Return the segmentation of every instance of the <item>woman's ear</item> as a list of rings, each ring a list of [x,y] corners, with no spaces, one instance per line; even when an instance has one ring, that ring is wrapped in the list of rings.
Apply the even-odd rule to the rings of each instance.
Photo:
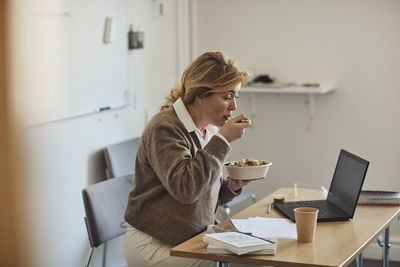
[[[195,99],[196,104],[202,105],[204,100],[204,96],[200,95],[201,96],[196,96]]]

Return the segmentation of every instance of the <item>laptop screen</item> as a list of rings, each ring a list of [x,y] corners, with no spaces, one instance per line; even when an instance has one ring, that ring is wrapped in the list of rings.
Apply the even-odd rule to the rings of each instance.
[[[342,149],[340,153],[328,195],[327,200],[331,202],[351,216],[354,214],[358,199],[365,177],[368,168],[369,162],[350,153]]]

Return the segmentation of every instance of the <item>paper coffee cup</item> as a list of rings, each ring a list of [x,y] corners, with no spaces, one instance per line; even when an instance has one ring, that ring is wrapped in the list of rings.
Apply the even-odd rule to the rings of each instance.
[[[318,209],[309,207],[300,207],[302,208],[298,208],[294,209],[295,218],[297,233],[297,240],[300,242],[313,242],[315,234],[318,214]]]

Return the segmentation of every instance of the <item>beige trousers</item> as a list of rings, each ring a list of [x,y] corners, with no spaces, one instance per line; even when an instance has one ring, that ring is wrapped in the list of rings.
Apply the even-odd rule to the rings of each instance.
[[[148,234],[138,230],[135,228],[125,223],[126,230],[124,248],[125,257],[129,267],[145,267],[149,266],[162,267],[205,267],[216,266],[215,262],[206,260],[175,257],[169,255],[172,247],[162,243]]]

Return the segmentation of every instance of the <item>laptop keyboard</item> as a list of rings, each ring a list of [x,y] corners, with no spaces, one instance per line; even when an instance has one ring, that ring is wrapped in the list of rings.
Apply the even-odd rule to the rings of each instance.
[[[326,201],[321,201],[315,200],[317,201],[310,201],[302,202],[298,202],[299,206],[304,207],[306,207],[311,206],[316,208],[319,210],[319,214],[318,217],[323,217],[329,215],[329,216],[333,216],[338,215],[338,216],[343,215],[343,211]]]

